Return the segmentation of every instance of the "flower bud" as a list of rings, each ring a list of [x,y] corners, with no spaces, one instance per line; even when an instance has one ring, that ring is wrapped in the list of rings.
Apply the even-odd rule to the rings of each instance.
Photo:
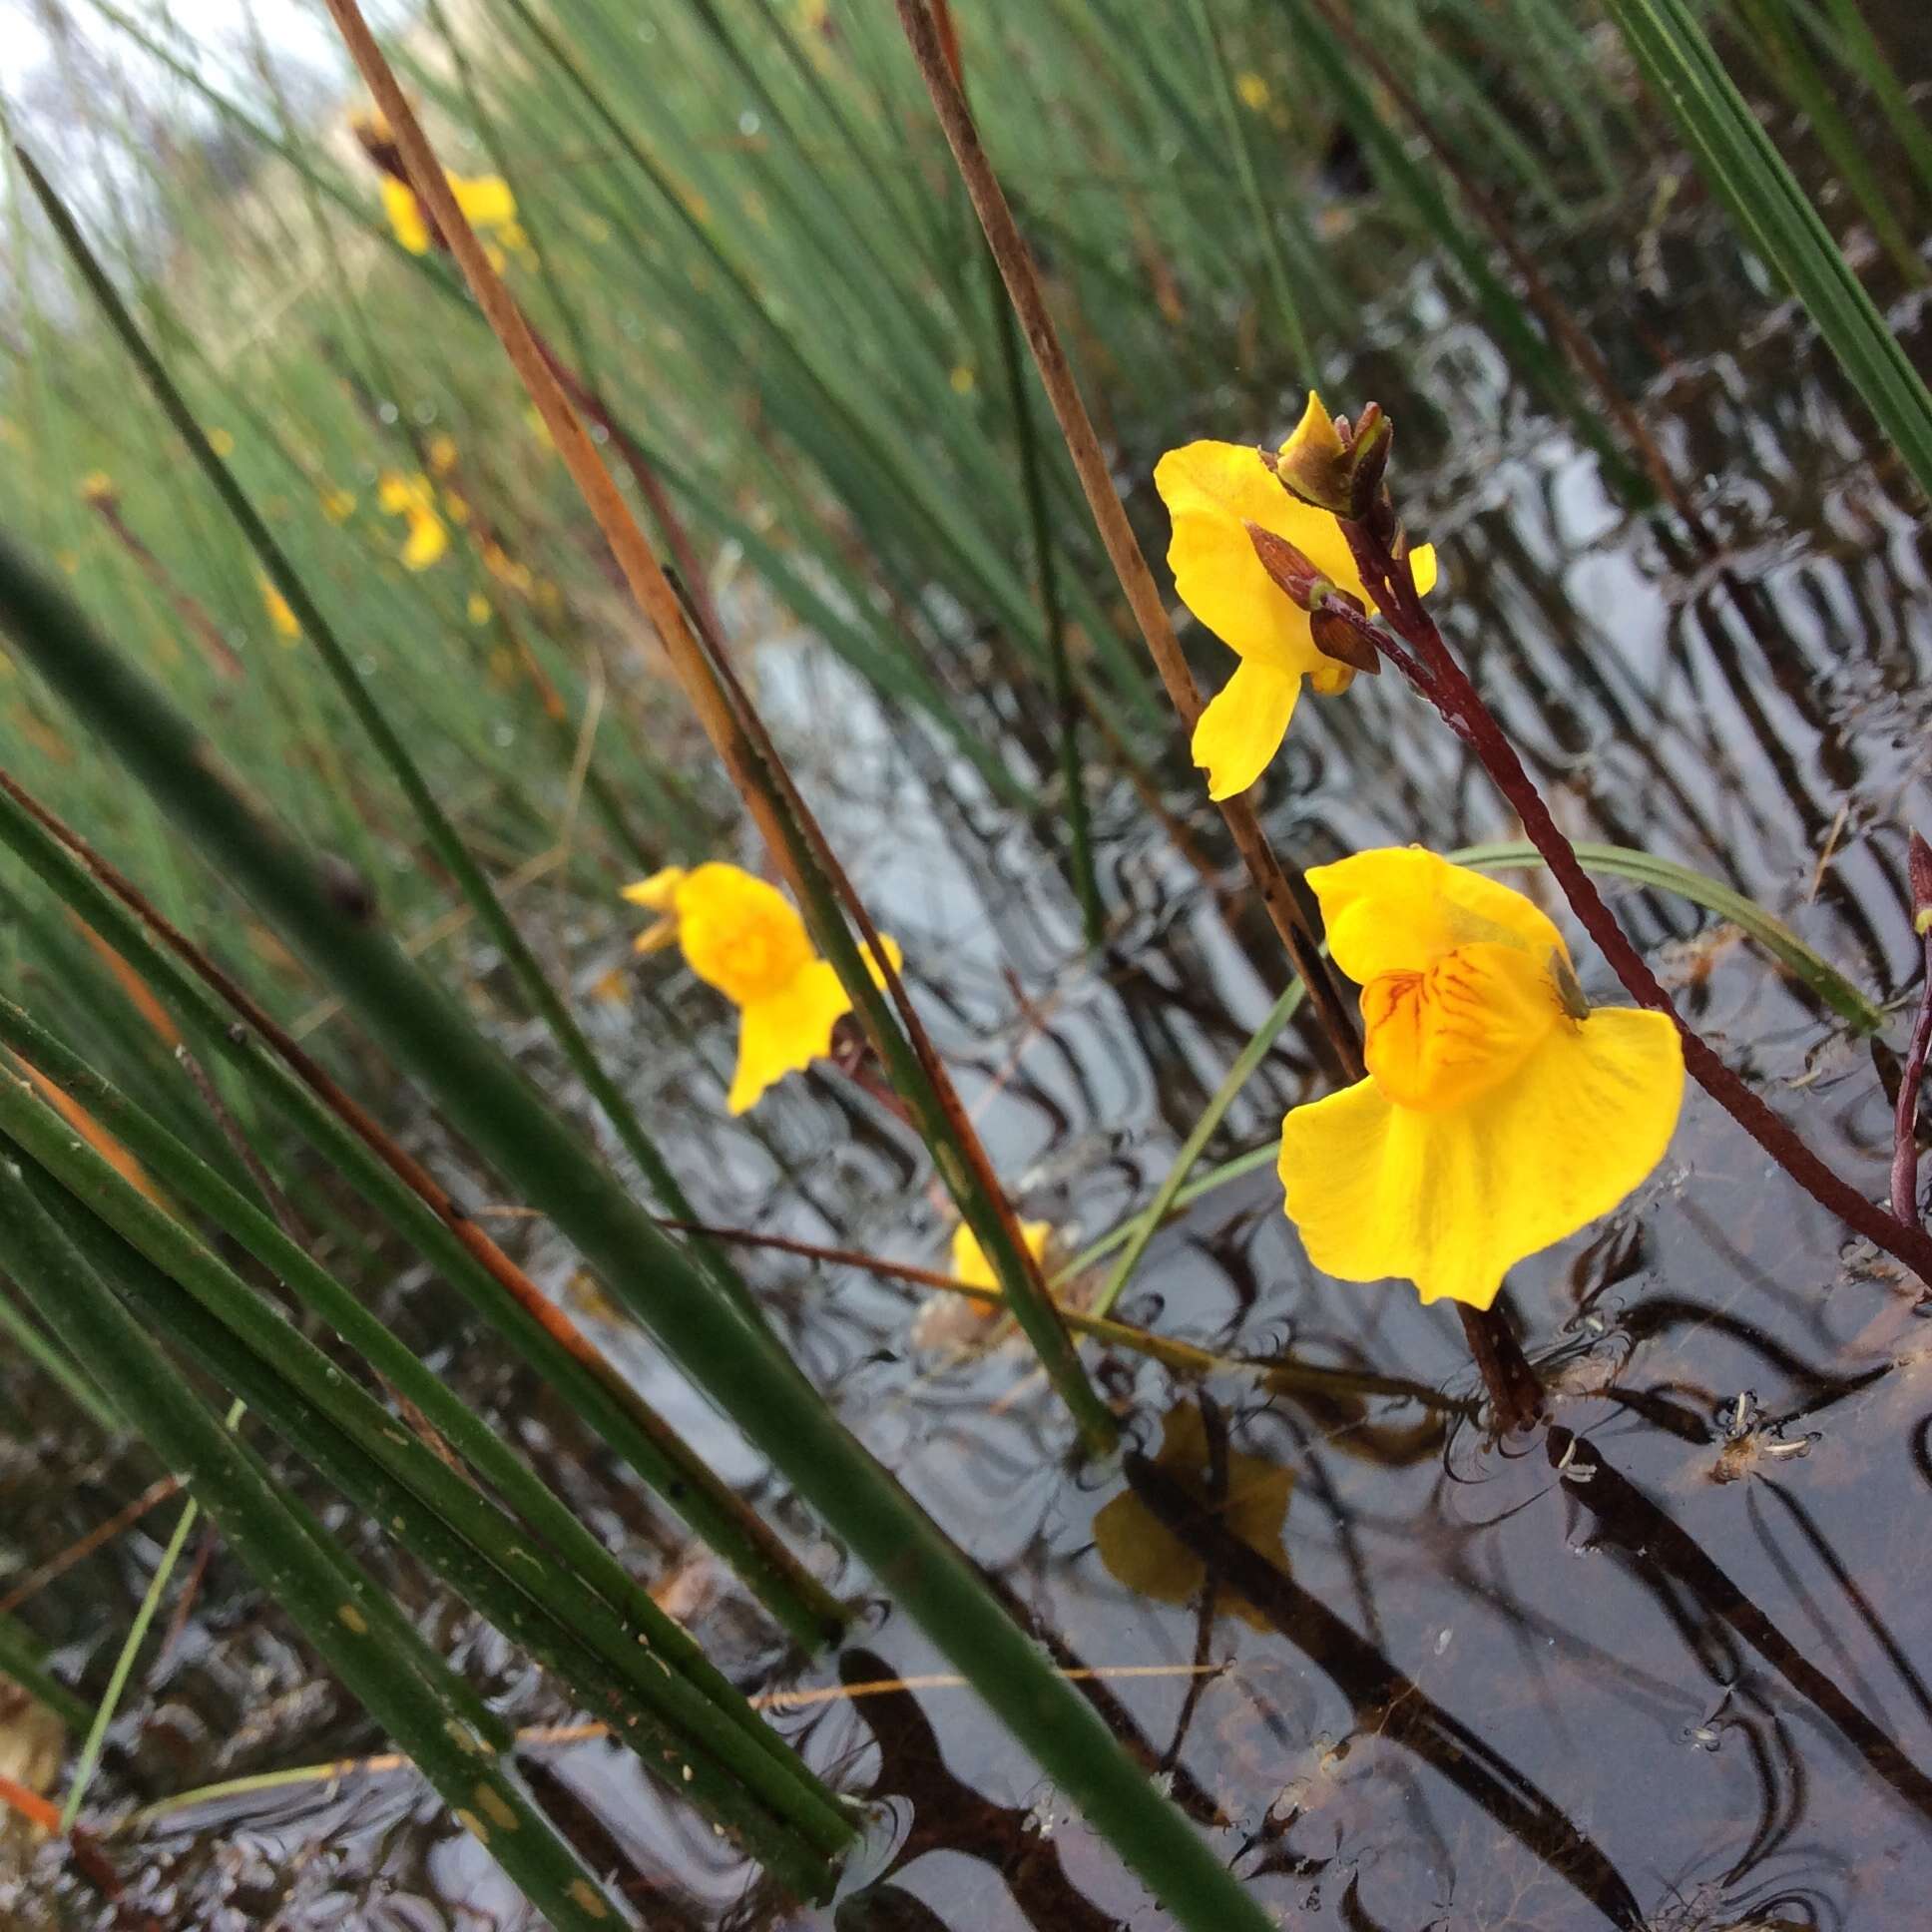
[[[1294,544],[1248,520],[1244,525],[1257,558],[1273,583],[1301,609],[1309,610],[1316,584],[1323,581],[1313,563]]]
[[[1265,459],[1281,484],[1299,499],[1341,518],[1352,515],[1352,454],[1317,394],[1310,390],[1302,419],[1274,457]]]
[[[1932,848],[1917,831],[1913,829],[1908,840],[1908,875],[1912,899],[1914,931],[1922,936],[1932,930]]]
[[[1327,596],[1318,600],[1310,614],[1311,637],[1316,649],[1328,658],[1371,676],[1379,674],[1380,660],[1373,634],[1361,609],[1353,599],[1329,586]]]

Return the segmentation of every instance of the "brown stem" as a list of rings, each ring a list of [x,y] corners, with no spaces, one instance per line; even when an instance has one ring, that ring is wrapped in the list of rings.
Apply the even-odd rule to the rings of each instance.
[[[1917,1120],[1928,1049],[1932,1049],[1932,923],[1922,929],[1923,983],[1919,1008],[1901,1075],[1895,1114],[1894,1150],[1891,1173],[1891,1205],[1894,1215],[1909,1226],[1920,1227],[1917,1179],[1918,1171]],[[1915,830],[1909,840],[1908,862],[1915,921],[1932,920],[1932,849]]]
[[[1460,1303],[1457,1308],[1467,1343],[1491,1404],[1498,1432],[1504,1434],[1533,1426],[1543,1415],[1543,1388],[1514,1333],[1499,1308],[1479,1309]]]
[[[1821,1160],[1689,1024],[1615,917],[1554,819],[1500,724],[1448,647],[1422,604],[1406,554],[1396,555],[1397,527],[1384,499],[1364,521],[1341,522],[1364,582],[1387,624],[1422,658],[1434,680],[1421,691],[1463,734],[1519,818],[1579,920],[1638,1004],[1669,1017],[1679,1030],[1687,1068],[1694,1079],[1807,1194],[1860,1234],[1932,1285],[1932,1234],[1878,1207]]]
[[[896,0],[899,17],[1049,398],[1104,547],[1173,705],[1191,732],[1205,708],[1168,616],[1165,601],[1130,525],[1106,456],[1056,328],[1035,263],[984,152],[926,0]],[[1303,979],[1333,1058],[1349,1080],[1361,1079],[1364,1069],[1354,1023],[1291,885],[1288,869],[1267,843],[1251,803],[1238,797],[1220,801],[1219,810],[1296,972]]]

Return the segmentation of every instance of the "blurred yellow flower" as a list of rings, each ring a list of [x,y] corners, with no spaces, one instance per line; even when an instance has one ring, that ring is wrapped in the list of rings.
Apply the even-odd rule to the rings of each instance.
[[[435,564],[445,553],[448,543],[447,531],[435,507],[435,492],[428,479],[419,473],[409,476],[389,470],[378,479],[378,503],[385,514],[402,516],[406,520],[407,534],[399,559],[410,571],[421,571]]]
[[[324,516],[329,522],[339,525],[355,512],[356,497],[347,490],[331,486],[321,496],[321,506]]]
[[[258,579],[263,604],[275,633],[285,642],[292,643],[300,639],[302,631],[293,611],[281,593],[264,575]]]
[[[971,364],[961,362],[952,368],[949,375],[949,384],[954,392],[962,396],[970,395],[974,392],[977,382],[976,373]]]
[[[446,179],[459,208],[471,227],[483,234],[515,228],[517,221],[516,203],[507,182],[495,175],[467,179],[446,171]],[[382,205],[397,243],[413,254],[428,253],[434,240],[429,222],[411,186],[387,173],[379,182]]]
[[[480,592],[471,592],[467,604],[467,617],[471,625],[480,626],[488,623],[492,615],[492,608],[488,599]]]
[[[96,506],[113,501],[118,493],[112,479],[105,471],[97,470],[87,474],[80,487],[80,494],[87,503]]]
[[[1235,90],[1243,106],[1256,114],[1265,112],[1271,102],[1271,93],[1267,82],[1260,74],[1250,71],[1243,71],[1235,76]]]
[[[1344,691],[1355,673],[1315,649],[1308,617],[1267,574],[1250,541],[1249,525],[1286,540],[1307,557],[1320,575],[1372,609],[1336,517],[1288,494],[1255,447],[1201,440],[1162,456],[1154,479],[1174,522],[1169,558],[1178,593],[1196,617],[1241,659],[1233,676],[1202,714],[1193,737],[1194,761],[1208,772],[1211,798],[1234,796],[1255,782],[1282,742],[1305,677],[1324,696]],[[1333,435],[1331,420],[1312,391],[1302,421],[1279,452],[1281,462]],[[1418,590],[1427,593],[1437,578],[1433,549],[1421,545],[1410,555]]]
[[[456,465],[460,455],[454,438],[447,431],[437,431],[428,438],[425,450],[429,472],[438,477],[447,476]]]
[[[482,556],[485,567],[493,577],[510,589],[527,594],[532,589],[533,577],[528,567],[512,559],[496,541],[490,539],[482,546]]]
[[[56,562],[63,571],[70,576],[78,574],[81,567],[81,559],[78,552],[70,548],[61,548],[54,553]]]
[[[832,966],[817,956],[799,913],[774,886],[728,863],[713,861],[689,870],[674,866],[622,889],[625,900],[661,915],[635,942],[640,953],[678,942],[693,974],[730,999],[740,1010],[738,1057],[726,1104],[732,1116],[744,1113],[777,1080],[830,1053],[834,1025],[852,1006]],[[881,934],[882,945],[896,970],[903,956],[894,941]]]
[[[225,459],[231,455],[236,447],[233,435],[226,428],[216,427],[206,429],[205,434],[209,446],[219,458]]]
[[[963,1221],[956,1227],[952,1238],[950,1272],[955,1279],[968,1285],[988,1289],[998,1289],[999,1283],[994,1270],[971,1226]],[[1053,1232],[1052,1223],[1043,1220],[1021,1222],[1021,1231],[1026,1248],[1037,1262],[1043,1262],[1047,1246]]]
[[[1288,1113],[1278,1163],[1287,1211],[1316,1267],[1346,1281],[1408,1277],[1426,1302],[1445,1296],[1486,1309],[1510,1266],[1609,1211],[1650,1174],[1669,1147],[1685,1084],[1681,1040],[1670,1017],[1650,1011],[1586,1008],[1558,929],[1524,894],[1417,847],[1370,850],[1306,874],[1321,906],[1334,963],[1360,984],[1367,1079]]]

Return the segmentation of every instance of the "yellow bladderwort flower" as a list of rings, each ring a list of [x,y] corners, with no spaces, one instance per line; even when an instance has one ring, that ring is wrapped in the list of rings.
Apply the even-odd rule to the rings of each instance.
[[[435,490],[426,477],[418,473],[410,477],[394,471],[382,473],[378,481],[378,500],[383,513],[405,517],[408,532],[399,560],[411,571],[423,571],[436,563],[447,550],[448,536],[441,517],[437,514]]]
[[[1413,846],[1369,851],[1307,872],[1321,906],[1334,964],[1360,984],[1367,1078],[1346,1090],[1292,1110],[1284,1122],[1279,1166],[1286,1206],[1315,1267],[1346,1281],[1408,1277],[1426,1302],[1445,1296],[1487,1309],[1510,1266],[1609,1211],[1646,1178],[1663,1158],[1678,1117],[1685,1079],[1681,1044],[1674,1022],[1658,1012],[1586,1007],[1558,929],[1524,894]]]
[[[832,965],[816,955],[800,914],[774,886],[728,863],[711,861],[690,870],[674,866],[622,889],[627,901],[663,915],[635,941],[640,953],[677,942],[694,974],[731,1000],[740,1010],[738,1057],[727,1101],[731,1115],[743,1114],[777,1080],[830,1053],[833,1027],[852,1007]],[[896,971],[902,956],[895,941],[881,934],[881,942]],[[874,979],[883,978],[874,960]]]
[[[952,1236],[950,1272],[955,1279],[971,1286],[997,1290],[1000,1285],[994,1270],[971,1226],[962,1220]],[[1037,1262],[1044,1262],[1045,1252],[1053,1231],[1052,1223],[1044,1220],[1020,1222],[1022,1236],[1027,1250]]]
[[[507,183],[499,176],[468,178],[446,172],[446,179],[463,217],[483,236],[515,230],[517,243],[523,242],[515,200]],[[436,240],[416,194],[407,183],[386,172],[379,183],[382,205],[396,242],[412,254],[427,254]],[[485,246],[495,266],[501,266],[501,252]]]
[[[1241,661],[1232,678],[1203,713],[1192,739],[1195,762],[1207,770],[1211,798],[1229,798],[1254,783],[1283,740],[1304,678],[1323,696],[1343,692],[1355,675],[1350,667],[1320,653],[1313,643],[1309,616],[1273,581],[1255,553],[1250,526],[1289,542],[1309,560],[1317,574],[1372,609],[1336,517],[1288,493],[1256,447],[1201,440],[1162,456],[1154,479],[1174,522],[1169,558],[1178,593],[1198,620],[1233,650]],[[1332,420],[1311,391],[1303,418],[1274,460],[1288,465],[1336,441]],[[1436,581],[1434,550],[1421,545],[1410,556],[1418,589],[1425,594]]]
[[[301,625],[281,592],[263,575],[258,581],[263,604],[275,633],[283,641],[292,644],[302,637]]]

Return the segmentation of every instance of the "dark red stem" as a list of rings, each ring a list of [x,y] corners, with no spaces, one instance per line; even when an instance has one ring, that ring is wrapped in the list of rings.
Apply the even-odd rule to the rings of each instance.
[[[1431,675],[1417,687],[1467,740],[1517,815],[1578,918],[1635,1001],[1672,1019],[1681,1036],[1687,1069],[1697,1082],[1804,1191],[1841,1220],[1932,1285],[1932,1240],[1913,1214],[1903,1219],[1869,1200],[1811,1151],[1776,1113],[1731,1070],[1680,1013],[1589,877],[1502,728],[1424,609],[1406,555],[1396,555],[1397,526],[1384,498],[1363,521],[1341,521],[1363,581],[1385,622],[1411,647]]]
[[[1925,978],[1920,1005],[1901,1076],[1895,1119],[1894,1151],[1891,1172],[1891,1204],[1893,1215],[1910,1224],[1919,1226],[1917,1120],[1923,1076],[1932,1039],[1932,932],[1923,939]]]
[[[1460,1303],[1457,1308],[1471,1354],[1486,1391],[1499,1435],[1530,1427],[1542,1417],[1544,1392],[1533,1368],[1499,1307],[1482,1310]]]

